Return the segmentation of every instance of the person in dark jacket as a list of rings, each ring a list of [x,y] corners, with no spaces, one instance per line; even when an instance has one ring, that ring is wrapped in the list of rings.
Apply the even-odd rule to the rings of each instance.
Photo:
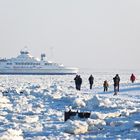
[[[119,88],[120,78],[118,74],[115,74],[117,75],[113,78],[114,84],[114,95],[117,95],[117,92],[119,92]]]
[[[82,79],[79,74],[77,82],[78,84],[78,90],[81,90],[82,80]]]
[[[104,92],[107,92],[108,90],[109,85],[106,79],[103,84],[104,90]]]
[[[91,90],[93,85],[94,79],[94,78],[91,74],[89,78],[88,81],[89,79],[90,88]]]
[[[133,84],[136,79],[135,75],[132,73],[130,77],[130,80]]]
[[[81,90],[82,78],[81,79],[80,75],[76,75],[75,79],[74,77],[75,83],[75,85],[77,90]]]
[[[78,90],[78,76],[77,74],[75,78],[74,78],[76,90]]]

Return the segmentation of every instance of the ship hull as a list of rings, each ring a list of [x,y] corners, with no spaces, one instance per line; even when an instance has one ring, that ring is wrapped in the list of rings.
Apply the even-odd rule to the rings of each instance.
[[[0,75],[72,75],[77,73],[79,71],[76,69],[0,69]]]

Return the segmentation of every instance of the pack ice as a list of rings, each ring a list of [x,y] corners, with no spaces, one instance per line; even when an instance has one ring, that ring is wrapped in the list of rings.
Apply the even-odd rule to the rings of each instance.
[[[122,73],[122,77],[120,87],[120,91],[117,96],[113,96],[113,87],[112,78],[114,74],[100,73],[99,75],[98,73],[93,76],[97,77],[92,90],[89,89],[88,78],[89,74],[85,74],[81,77],[83,78],[83,82],[81,91],[76,91],[73,76],[14,76],[0,76],[1,83],[0,84],[0,140],[49,140],[47,139],[56,140],[61,140],[68,139],[66,140],[97,139],[139,139],[140,137],[140,80],[139,82],[140,77],[138,76],[136,82],[132,84],[128,79],[128,74]],[[82,119],[76,116],[64,122],[64,112],[70,110],[74,111],[83,112],[87,111],[91,113],[90,118]],[[109,83],[109,91],[104,94],[102,85],[104,80],[108,79]]]

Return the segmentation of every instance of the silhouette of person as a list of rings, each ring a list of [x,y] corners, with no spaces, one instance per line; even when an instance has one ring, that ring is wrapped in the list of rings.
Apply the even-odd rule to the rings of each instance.
[[[114,95],[117,95],[117,92],[119,92],[119,88],[120,78],[118,74],[115,74],[117,75],[113,78],[114,84]]]
[[[93,85],[94,79],[94,78],[91,74],[89,78],[88,81],[89,79],[90,88],[91,90]]]
[[[106,79],[103,84],[104,90],[104,92],[107,92],[108,90],[109,85]]]
[[[133,84],[136,79],[135,75],[132,73],[130,77],[131,82],[132,82]]]
[[[78,90],[81,90],[82,80],[82,79],[79,74],[77,81],[78,79],[77,84],[78,82]]]
[[[75,78],[74,78],[76,90],[80,89],[78,87],[78,76],[77,74]]]
[[[74,77],[75,83],[75,85],[77,90],[81,90],[82,78],[81,79],[80,75],[76,75],[75,79]]]

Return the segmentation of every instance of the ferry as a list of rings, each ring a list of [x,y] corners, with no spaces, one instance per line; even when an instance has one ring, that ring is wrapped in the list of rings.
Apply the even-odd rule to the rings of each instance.
[[[72,74],[76,74],[78,72],[78,68],[68,67],[67,67],[62,64],[55,63],[47,60],[45,54],[41,54],[41,59],[33,57],[29,52],[30,51],[25,50],[21,50],[19,55],[17,57],[8,59],[0,59],[0,74],[7,75],[55,75]]]

